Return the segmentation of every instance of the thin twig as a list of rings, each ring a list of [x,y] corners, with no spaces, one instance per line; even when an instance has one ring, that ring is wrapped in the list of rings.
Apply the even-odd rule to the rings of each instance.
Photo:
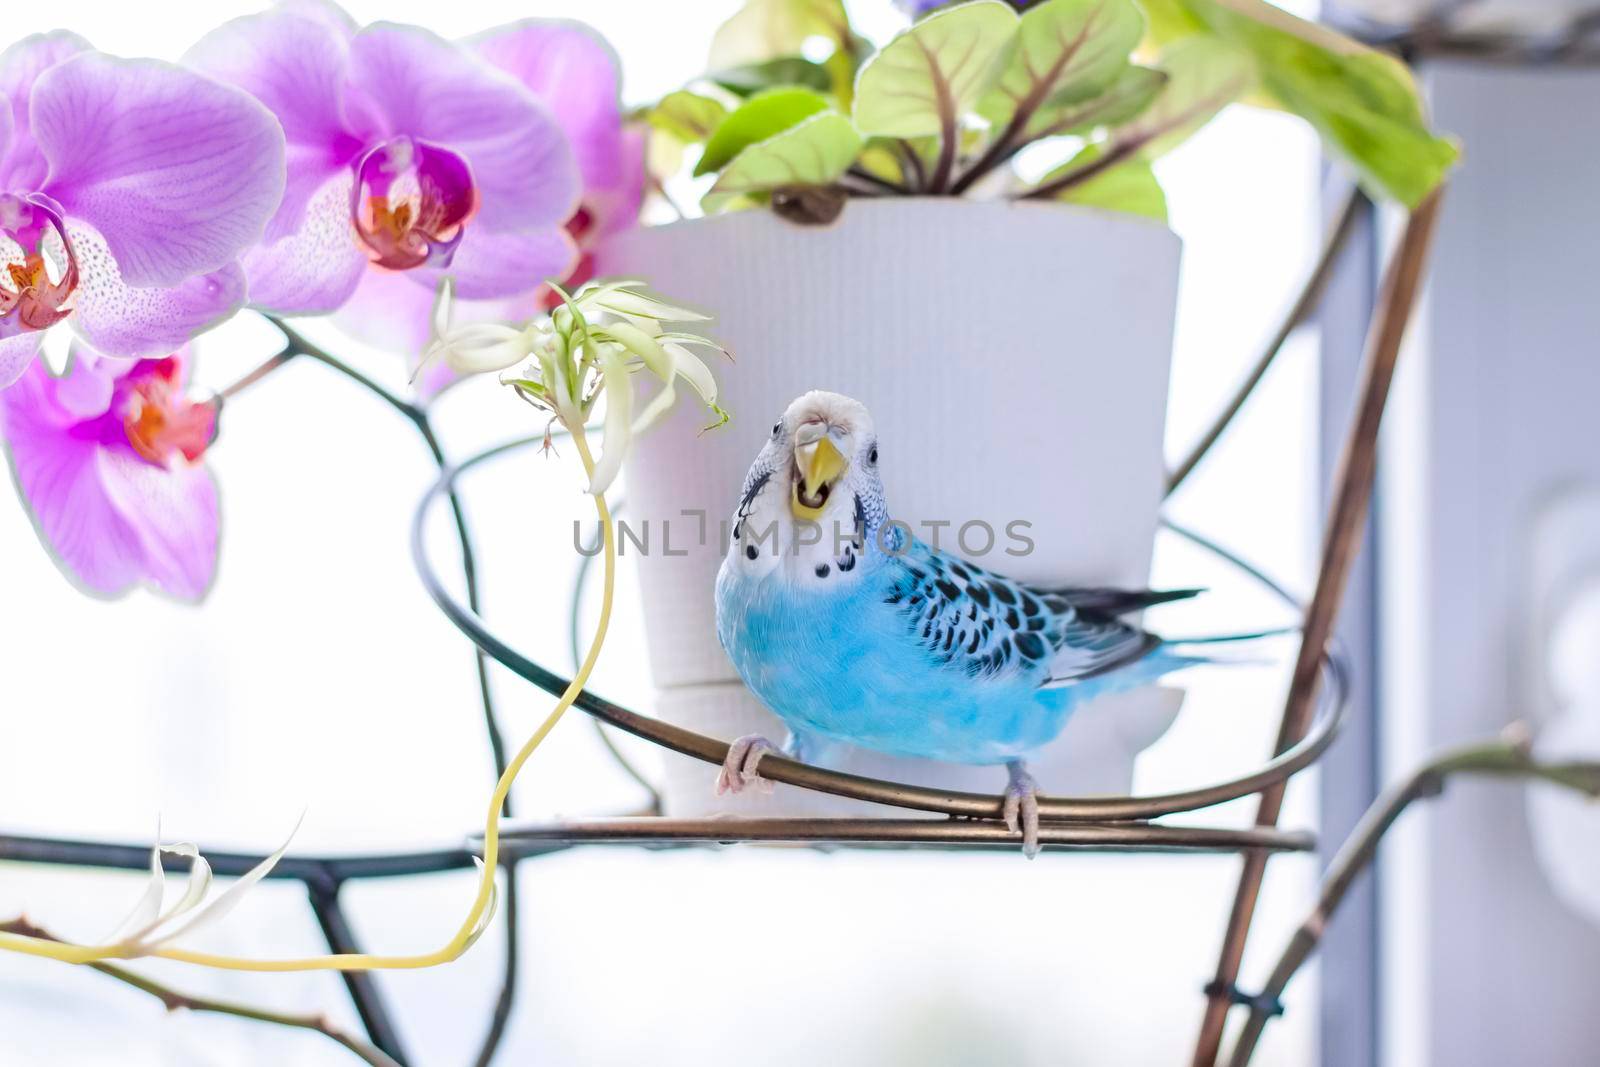
[[[1050,199],[1076,185],[1082,184],[1122,163],[1137,154],[1153,137],[1137,137],[1115,144],[1101,156],[1064,174],[1051,182],[1031,188],[1017,195],[1014,199]]]
[[[846,171],[847,175],[875,186],[885,191],[899,195],[907,195],[910,191],[907,186],[882,177],[871,172],[860,166],[852,166]]]
[[[1250,1012],[1232,1052],[1230,1067],[1247,1067],[1263,1031],[1290,980],[1318,946],[1331,919],[1358,877],[1370,866],[1385,834],[1414,801],[1439,795],[1448,779],[1456,775],[1486,775],[1530,780],[1539,779],[1579,791],[1593,798],[1600,797],[1600,762],[1541,763],[1533,759],[1524,731],[1514,727],[1505,740],[1461,749],[1430,762],[1382,795],[1370,808],[1330,864],[1316,905],[1288,942],[1259,997],[1252,998]]]
[[[688,219],[689,215],[672,194],[666,189],[665,185],[659,177],[652,174],[649,179],[652,188],[672,210],[675,214],[679,222]]]
[[[274,316],[267,316],[268,321],[284,334],[288,347],[294,354],[307,357],[327,365],[368,390],[415,423],[424,414],[418,406],[401,398],[378,383],[373,379],[350,366],[306,338],[282,319]]]
[[[1353,186],[1347,194],[1335,219],[1326,233],[1319,255],[1307,280],[1260,355],[1227,404],[1193,448],[1168,476],[1165,495],[1171,496],[1203,461],[1251,397],[1293,332],[1316,311],[1366,199],[1360,189]]]
[[[253,385],[287,363],[300,353],[291,344],[245,375],[217,392],[217,398],[225,400],[234,396]]]
[[[90,968],[159,999],[168,1012],[186,1011],[225,1015],[297,1029],[314,1031],[341,1045],[373,1067],[400,1067],[399,1063],[380,1050],[334,1026],[323,1015],[308,1015],[276,1012],[240,1004],[182,993],[126,968],[108,963],[91,963]],[[0,932],[12,933],[50,941],[61,940],[22,917],[0,923]]]

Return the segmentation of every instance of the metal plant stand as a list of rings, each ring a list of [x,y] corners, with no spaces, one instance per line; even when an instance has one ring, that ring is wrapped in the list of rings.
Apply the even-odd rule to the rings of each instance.
[[[1243,1066],[1265,1021],[1277,1012],[1276,991],[1254,996],[1240,992],[1236,980],[1266,864],[1274,853],[1314,849],[1311,832],[1277,827],[1288,779],[1316,762],[1333,742],[1345,704],[1345,671],[1330,638],[1352,561],[1359,547],[1373,482],[1379,425],[1405,328],[1418,292],[1439,207],[1437,193],[1411,214],[1392,255],[1372,322],[1358,401],[1345,443],[1329,514],[1315,593],[1303,608],[1266,575],[1197,534],[1169,526],[1300,610],[1302,638],[1272,755],[1259,769],[1234,780],[1162,795],[1088,798],[1040,797],[1041,840],[1047,851],[1238,852],[1243,867],[1214,978],[1205,988],[1206,1011],[1193,1063],[1213,1067],[1230,1007],[1245,1006],[1251,1016],[1233,1063]],[[958,792],[842,774],[769,755],[762,763],[763,776],[788,785],[903,809],[907,817],[684,819],[644,816],[509,825],[501,838],[508,877],[520,862],[583,845],[641,846],[649,849],[759,842],[878,848],[1016,849],[1019,837],[1003,825],[1001,796]],[[466,523],[456,492],[465,474],[540,439],[515,440],[449,466],[427,428],[426,414],[368,384],[422,427],[440,461],[441,475],[422,500],[412,525],[412,552],[421,580],[436,604],[483,655],[551,694],[561,694],[570,680],[510,647],[478,615]],[[403,854],[284,858],[270,876],[302,882],[333,950],[357,950],[339,900],[347,881],[472,868],[475,844],[470,837],[459,848]],[[1195,469],[1244,404],[1291,332],[1310,316],[1357,216],[1370,205],[1352,190],[1331,227],[1320,256],[1302,291],[1240,389],[1168,482],[1170,493]],[[574,705],[605,724],[717,767],[729,745],[651,718],[584,690]],[[150,860],[145,847],[0,835],[0,859],[142,870]],[[435,509],[452,506],[469,579],[467,603],[452,595],[431,562],[424,535]],[[1403,796],[1387,798],[1370,840],[1363,838],[1337,866],[1340,880],[1322,906],[1330,909],[1368,858],[1378,836],[1410,800],[1427,793],[1448,771],[1485,769],[1459,761],[1421,776]],[[374,983],[364,974],[345,973],[350,994],[381,1062],[406,1062],[399,1034]],[[1259,797],[1256,819],[1246,828],[1164,824],[1162,818],[1250,796]],[[481,1064],[492,1055],[511,1005],[516,959],[511,953]],[[204,851],[219,875],[242,874],[261,857]],[[1295,945],[1272,979],[1279,991],[1316,940]],[[286,331],[297,352],[337,365]],[[1513,773],[1496,762],[1487,773]]]

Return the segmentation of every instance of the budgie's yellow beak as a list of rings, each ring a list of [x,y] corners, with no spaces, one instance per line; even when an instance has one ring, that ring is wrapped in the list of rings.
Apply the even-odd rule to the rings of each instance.
[[[796,446],[796,461],[801,477],[793,489],[791,500],[791,510],[796,518],[816,521],[821,518],[832,484],[845,470],[848,463],[825,432],[814,439]]]

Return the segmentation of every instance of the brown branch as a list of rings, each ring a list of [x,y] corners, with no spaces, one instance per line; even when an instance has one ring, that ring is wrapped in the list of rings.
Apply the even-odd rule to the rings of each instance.
[[[237,380],[221,389],[217,394],[218,401],[233,397],[267,376],[300,354],[293,346],[288,346]]]
[[[1319,257],[1295,301],[1229,402],[1198,442],[1167,478],[1166,493],[1169,497],[1197,468],[1242,409],[1261,381],[1290,336],[1317,308],[1342,251],[1348,241],[1365,198],[1358,187],[1352,187],[1324,239]]]
[[[1275,751],[1283,752],[1303,737],[1316,704],[1322,658],[1330,641],[1351,566],[1361,545],[1375,473],[1378,433],[1404,334],[1421,285],[1443,192],[1442,185],[1426,198],[1410,216],[1385,275],[1369,338],[1357,407],[1340,461],[1314,596],[1305,616],[1302,641],[1286,697]],[[1246,854],[1212,983],[1207,986],[1207,1000],[1192,1067],[1214,1067],[1231,1002],[1229,995],[1238,974],[1265,871],[1266,853]],[[1262,790],[1256,820],[1257,827],[1276,826],[1286,790],[1281,782]]]
[[[168,1012],[186,1011],[225,1015],[320,1033],[348,1050],[373,1067],[401,1067],[396,1061],[380,1050],[333,1026],[324,1016],[283,1013],[182,993],[133,971],[114,964],[100,962],[88,964],[92,969],[157,998]],[[50,941],[60,940],[22,917],[0,923],[0,932],[12,933]]]
[[[1129,159],[1145,147],[1154,138],[1141,136],[1114,143],[1102,156],[1070,171],[1053,181],[1027,190],[1018,195],[1014,199],[1044,199],[1053,198],[1066,190],[1083,183],[1105,172]]]
[[[1457,750],[1432,761],[1389,790],[1372,805],[1329,866],[1317,903],[1286,946],[1259,997],[1252,998],[1251,1009],[1229,1060],[1231,1067],[1247,1067],[1264,1029],[1290,980],[1319,944],[1332,917],[1359,876],[1370,866],[1385,834],[1414,801],[1437,796],[1454,775],[1476,775],[1545,780],[1600,799],[1600,763],[1587,762],[1552,764],[1534,761],[1523,728],[1515,725],[1501,741]]]

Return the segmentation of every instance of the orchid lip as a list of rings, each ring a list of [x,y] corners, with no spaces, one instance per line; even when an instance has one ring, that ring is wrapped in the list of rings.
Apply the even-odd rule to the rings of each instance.
[[[9,247],[0,246],[4,259],[0,266],[0,320],[26,330],[44,330],[71,314],[79,279],[77,258],[66,232],[61,206],[41,193],[0,195],[0,235]]]
[[[374,265],[395,270],[405,270],[424,265],[448,266],[465,232],[465,226],[478,207],[478,196],[469,165],[461,155],[444,148],[401,135],[370,148],[357,163],[350,210],[357,236]]]
[[[180,366],[177,359],[143,361],[128,377],[132,387],[122,414],[123,430],[129,444],[141,458],[158,466],[167,466],[180,462],[195,463],[202,457],[215,436],[217,411],[214,404],[191,402],[184,397]]]

